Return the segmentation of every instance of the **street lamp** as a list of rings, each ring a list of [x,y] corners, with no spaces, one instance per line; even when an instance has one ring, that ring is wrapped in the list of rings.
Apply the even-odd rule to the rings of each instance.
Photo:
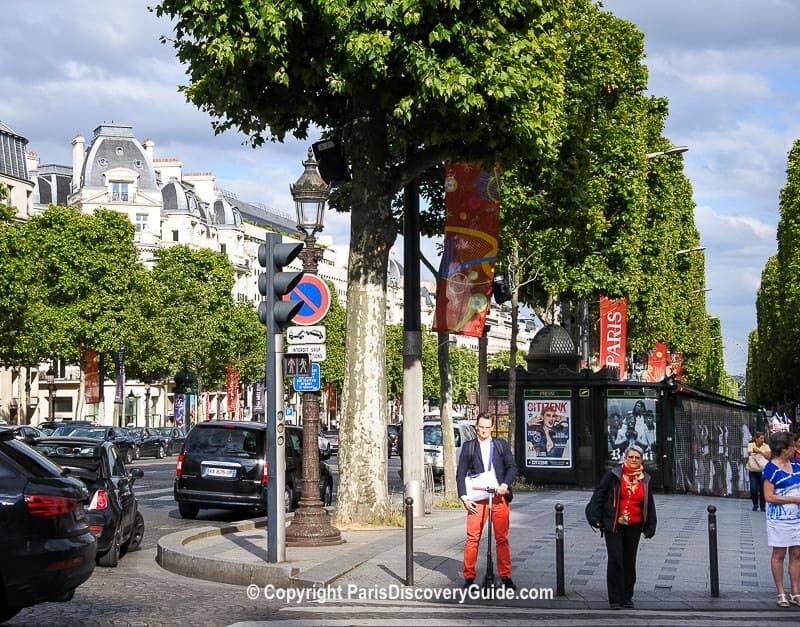
[[[689,150],[688,146],[674,146],[667,149],[645,154],[646,158],[649,159],[661,156],[669,156],[678,154],[683,153]]]
[[[694,252],[704,251],[707,248],[703,246],[693,246],[693,247],[676,251],[675,250],[675,255],[678,256],[688,254]]]
[[[286,544],[290,546],[319,546],[342,543],[340,531],[331,525],[329,515],[320,498],[319,446],[318,442],[320,415],[320,392],[304,392],[302,402],[303,429],[302,446],[302,469],[301,496],[298,508],[291,523],[285,532]],[[331,188],[319,175],[313,153],[309,147],[307,160],[303,162],[305,170],[295,184],[289,186],[296,208],[298,230],[303,233],[305,246],[298,256],[303,261],[303,273],[317,275],[318,263],[322,256],[322,250],[316,246],[315,234],[323,229],[324,210]]]
[[[146,382],[144,385],[145,399],[144,417],[145,423],[145,428],[149,429],[149,425],[150,411],[149,407],[150,399],[150,383]]]
[[[134,410],[134,400],[137,398],[132,389],[131,389],[127,396],[128,400],[128,404],[130,407],[130,418],[134,418],[135,413]],[[128,422],[135,424],[136,420],[124,421],[122,422],[126,423],[122,426],[127,426]]]
[[[49,388],[49,421],[55,421],[54,412],[54,389],[55,373],[51,364],[45,374],[45,378]]]

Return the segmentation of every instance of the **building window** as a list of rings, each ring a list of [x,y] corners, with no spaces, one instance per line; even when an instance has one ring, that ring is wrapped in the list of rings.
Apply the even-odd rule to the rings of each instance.
[[[128,186],[128,182],[112,182],[112,201],[125,202],[129,202]]]
[[[148,219],[148,214],[140,213],[136,213],[136,231],[137,233],[145,231],[147,228],[149,220]]]
[[[177,242],[179,241],[179,231],[175,230],[173,230],[172,233],[172,241]]]
[[[224,254],[226,254],[226,245],[225,243],[221,243],[220,246],[220,252]]]

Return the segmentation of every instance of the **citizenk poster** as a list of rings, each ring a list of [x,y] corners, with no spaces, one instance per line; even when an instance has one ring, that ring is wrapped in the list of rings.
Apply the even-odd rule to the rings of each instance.
[[[524,417],[526,428],[526,468],[569,468],[573,467],[572,454],[571,425],[571,406],[572,394],[570,390],[531,390],[527,389],[523,391],[524,409]]]
[[[488,173],[478,165],[463,163],[447,163],[445,170],[445,189],[446,217],[444,235],[444,251],[440,266],[436,298],[436,307],[433,330],[481,338],[490,301],[498,247],[499,217],[499,167]]]

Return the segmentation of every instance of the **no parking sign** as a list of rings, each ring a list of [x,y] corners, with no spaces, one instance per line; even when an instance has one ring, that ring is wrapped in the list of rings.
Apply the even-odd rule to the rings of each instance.
[[[328,312],[331,300],[330,292],[326,283],[316,275],[305,274],[299,284],[288,295],[284,296],[284,300],[299,301],[304,303],[299,311],[292,319],[293,323],[301,325],[314,325],[320,322]]]

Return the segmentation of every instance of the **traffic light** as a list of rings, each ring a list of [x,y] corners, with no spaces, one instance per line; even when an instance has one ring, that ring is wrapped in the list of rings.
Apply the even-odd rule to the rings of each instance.
[[[262,323],[266,325],[268,333],[273,334],[280,333],[286,323],[290,322],[302,307],[303,302],[283,300],[283,296],[290,293],[297,285],[303,276],[303,272],[291,272],[282,270],[297,257],[303,247],[303,243],[282,243],[282,237],[274,233],[266,233],[266,243],[260,245],[258,253],[259,264],[266,269],[259,277],[259,290],[264,299],[259,306],[259,317]]]

